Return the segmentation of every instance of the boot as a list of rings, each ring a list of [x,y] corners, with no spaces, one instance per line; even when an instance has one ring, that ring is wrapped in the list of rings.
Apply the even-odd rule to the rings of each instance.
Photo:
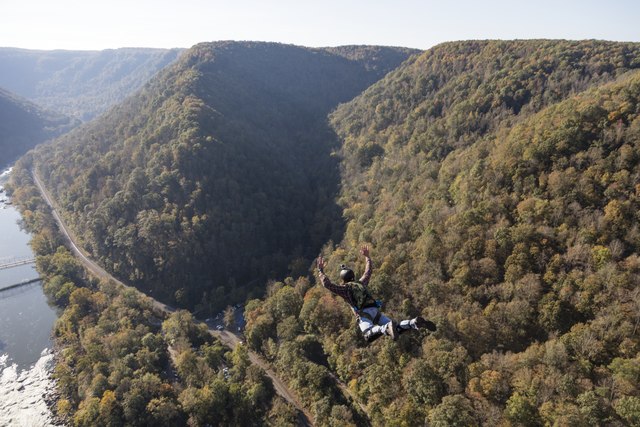
[[[436,325],[432,322],[423,318],[423,317],[419,316],[411,320],[411,325],[416,329],[420,329],[425,328],[430,331],[433,332],[437,330],[437,329]]]

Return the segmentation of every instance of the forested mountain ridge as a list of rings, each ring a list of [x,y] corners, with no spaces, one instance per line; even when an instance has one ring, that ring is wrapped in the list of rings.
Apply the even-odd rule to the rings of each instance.
[[[293,276],[268,286],[266,299],[249,301],[245,308],[247,344],[262,352],[292,385],[320,425],[355,424],[366,417],[336,389],[332,371],[348,385],[374,425],[636,425],[640,423],[639,258],[640,44],[536,40],[448,42],[411,58],[374,85],[367,86],[386,73],[370,59],[381,55],[375,48],[309,49],[274,44],[221,42],[196,46],[136,95],[97,121],[34,153],[33,159],[86,246],[107,268],[145,288],[189,306],[214,309],[242,299],[253,286],[241,286],[256,278]],[[435,335],[405,334],[396,343],[384,338],[364,347],[348,306],[305,278],[315,248],[325,244],[329,275],[336,278],[338,264],[348,263],[363,271],[357,248],[370,243],[375,270],[370,285],[374,294],[385,301],[384,312],[398,319],[423,314],[440,327]],[[361,95],[332,112],[328,128],[325,115],[363,90]]]
[[[348,226],[354,230],[354,234],[347,233],[347,241],[357,240],[356,229],[364,240],[374,239],[396,255],[406,252],[397,248],[397,244],[422,241],[431,232],[429,227],[423,228],[426,210],[431,208],[429,203],[455,205],[460,212],[470,207],[467,203],[457,206],[462,201],[456,180],[465,168],[473,168],[475,163],[467,164],[475,157],[479,157],[475,173],[481,167],[489,142],[532,114],[589,88],[611,81],[640,66],[640,45],[634,44],[599,42],[539,41],[517,41],[513,42],[464,42],[443,44],[414,59],[368,90],[352,102],[339,108],[332,116],[332,123],[344,142],[342,204],[348,217]],[[396,258],[389,266],[397,269],[402,262]],[[479,197],[476,192],[464,192],[465,198]]]
[[[59,114],[45,110],[26,100],[10,92],[0,88],[0,168],[6,166],[37,144],[60,135],[77,125],[77,121]]]
[[[334,114],[338,129],[344,132],[347,123],[350,137],[370,137],[380,139],[406,121],[411,122],[413,134],[400,133],[401,141],[391,141],[398,145],[408,145],[417,151],[425,151],[437,159],[442,159],[455,148],[468,144],[467,140],[471,135],[485,133],[516,117],[525,117],[529,114],[597,84],[604,83],[629,70],[639,68],[638,45],[633,43],[553,41],[542,41],[487,42],[477,41],[445,43],[427,51],[402,67]]]
[[[163,49],[131,48],[111,49],[99,51],[67,51],[63,50],[47,51],[10,48],[0,48],[0,86],[5,88],[46,108],[86,121],[103,112],[137,90],[157,72],[175,60],[184,49]]]
[[[34,153],[38,167],[87,249],[117,275],[169,300],[200,309],[219,309],[233,300],[242,300],[253,286],[259,287],[267,277],[306,271],[311,259],[328,238],[340,238],[342,217],[334,201],[339,182],[337,160],[330,152],[338,148],[336,136],[328,126],[326,116],[338,103],[348,101],[416,51],[398,48],[352,47],[335,51],[269,43],[219,42],[196,45],[136,94],[97,120],[83,126]]]
[[[342,141],[340,202],[348,224],[342,242],[324,248],[334,279],[342,262],[364,268],[357,247],[367,242],[373,249],[374,272],[370,287],[385,303],[385,312],[398,319],[422,314],[439,324],[436,335],[403,335],[397,344],[385,339],[363,348],[348,307],[320,287],[309,287],[302,279],[274,285],[265,301],[251,301],[247,307],[247,341],[270,358],[293,383],[305,384],[311,371],[323,378],[326,361],[366,406],[374,425],[636,425],[640,420],[639,342],[638,241],[640,121],[640,45],[627,43],[551,41],[479,42],[446,43],[414,57],[331,115],[332,123]],[[327,385],[302,386],[309,395],[322,396]],[[321,344],[326,354],[319,356],[310,343]]]

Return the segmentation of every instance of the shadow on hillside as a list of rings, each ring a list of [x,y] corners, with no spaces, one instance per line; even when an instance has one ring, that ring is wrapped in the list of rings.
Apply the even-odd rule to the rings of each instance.
[[[332,242],[340,242],[343,238],[346,228],[342,207],[338,203],[341,183],[340,158],[336,153],[340,150],[341,142],[338,136],[325,120],[311,132],[315,141],[310,141],[306,148],[305,152],[300,154],[301,162],[305,166],[310,198],[314,201],[312,214],[300,212],[300,217],[307,218],[304,228],[308,230],[307,234],[301,237],[299,245],[305,249],[302,255],[304,262],[299,258],[295,249],[290,260],[288,274],[294,277],[308,274],[311,266],[325,244]],[[298,205],[298,209],[304,208]]]

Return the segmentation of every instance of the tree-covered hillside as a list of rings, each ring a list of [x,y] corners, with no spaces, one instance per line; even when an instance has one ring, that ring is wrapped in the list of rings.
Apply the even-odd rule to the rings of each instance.
[[[375,269],[370,287],[385,303],[385,312],[397,318],[421,314],[437,322],[439,329],[434,335],[406,334],[396,343],[382,339],[366,347],[354,329],[349,308],[320,287],[303,286],[300,281],[277,285],[266,300],[248,304],[247,342],[259,349],[308,393],[322,393],[327,385],[305,382],[305,373],[329,365],[365,406],[374,425],[637,425],[640,421],[640,310],[639,273],[640,101],[640,44],[554,41],[468,42],[442,44],[407,62],[332,115],[332,123],[341,140],[342,177],[340,203],[347,221],[343,241],[325,248],[330,273],[336,281],[341,262],[364,268],[357,249],[363,243],[371,245]],[[311,353],[308,342],[321,343],[325,354]]]
[[[143,90],[99,119],[34,152],[33,161],[86,249],[117,275],[160,297],[188,307],[214,311],[262,288],[266,279],[292,276],[268,286],[266,298],[250,300],[245,307],[247,344],[260,351],[294,388],[319,425],[408,425],[530,425],[640,425],[640,227],[640,44],[532,40],[445,43],[415,57],[403,49],[362,47],[311,49],[277,44],[225,42],[197,45],[145,86]],[[349,308],[306,277],[313,257],[322,246],[333,279],[341,262],[364,268],[357,249],[362,244],[370,244],[375,268],[370,287],[385,303],[384,312],[398,319],[422,314],[438,323],[436,334],[404,334],[397,343],[383,338],[366,347],[355,329]]]
[[[86,121],[105,111],[137,90],[160,70],[175,60],[184,49],[161,49],[127,48],[98,51],[46,51],[9,48],[0,48],[0,86],[49,109]]]
[[[191,313],[181,310],[169,314],[159,308],[156,302],[139,292],[106,279],[99,280],[88,275],[84,265],[66,248],[51,211],[35,184],[29,167],[30,153],[17,162],[7,188],[22,215],[22,224],[32,235],[31,245],[36,257],[36,265],[43,282],[43,290],[51,303],[57,306],[59,315],[52,332],[55,342],[56,365],[52,375],[56,384],[56,392],[48,402],[57,417],[53,424],[82,427],[145,426],[271,426],[294,425],[297,417],[297,409],[279,396],[267,374],[252,362],[245,346],[239,345],[232,350],[211,335],[206,325],[196,320]]]
[[[78,124],[75,120],[53,112],[45,110],[5,90],[0,88],[0,168],[7,166],[21,155],[38,144],[62,134]]]
[[[331,152],[339,148],[337,138],[328,125],[327,114],[341,102],[347,102],[414,52],[407,49],[364,47],[325,50],[267,43],[222,42],[196,45],[134,96],[101,117],[35,153],[37,166],[85,247],[115,274],[164,298],[189,307],[212,310],[243,299],[252,288],[261,288],[268,277],[304,273],[326,239],[341,237],[341,214],[335,203],[339,183],[338,162]]]

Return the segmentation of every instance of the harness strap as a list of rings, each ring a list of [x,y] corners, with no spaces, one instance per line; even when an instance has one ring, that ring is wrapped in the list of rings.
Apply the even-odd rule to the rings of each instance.
[[[366,318],[370,320],[371,320],[374,325],[377,325],[380,318],[382,314],[380,310],[377,310],[376,315],[373,317],[368,313],[363,310],[359,311],[357,311],[358,315]]]

